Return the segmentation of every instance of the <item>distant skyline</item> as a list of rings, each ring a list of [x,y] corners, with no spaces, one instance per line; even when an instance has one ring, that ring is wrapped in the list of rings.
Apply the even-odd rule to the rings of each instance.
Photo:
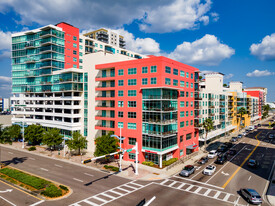
[[[230,81],[242,81],[245,87],[268,87],[267,102],[275,102],[275,39],[274,14],[275,1],[271,0],[241,0],[222,1],[216,0],[174,0],[169,1],[157,0],[153,1],[143,0],[103,0],[99,1],[71,0],[38,0],[34,1],[26,0],[1,0],[0,5],[0,63],[1,67],[0,76],[0,97],[5,98],[11,96],[11,34],[40,27],[49,24],[55,24],[63,21],[79,28],[82,33],[103,27],[115,30],[126,38],[127,49],[143,54],[162,55],[195,67],[204,72],[213,71],[225,74],[224,84]]]

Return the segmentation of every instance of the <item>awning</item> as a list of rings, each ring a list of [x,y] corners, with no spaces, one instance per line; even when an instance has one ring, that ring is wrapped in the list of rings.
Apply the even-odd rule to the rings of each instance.
[[[197,144],[194,144],[187,146],[186,149],[195,149],[199,146]]]

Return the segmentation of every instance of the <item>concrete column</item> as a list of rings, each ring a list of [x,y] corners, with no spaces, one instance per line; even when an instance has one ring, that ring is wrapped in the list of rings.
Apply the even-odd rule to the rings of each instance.
[[[159,158],[159,167],[162,168],[162,155],[160,153]]]

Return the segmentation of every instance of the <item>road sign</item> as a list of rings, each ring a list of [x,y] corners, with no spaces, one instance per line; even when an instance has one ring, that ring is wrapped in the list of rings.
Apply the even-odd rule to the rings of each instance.
[[[130,152],[134,149],[129,149],[127,150],[126,151],[126,152]]]

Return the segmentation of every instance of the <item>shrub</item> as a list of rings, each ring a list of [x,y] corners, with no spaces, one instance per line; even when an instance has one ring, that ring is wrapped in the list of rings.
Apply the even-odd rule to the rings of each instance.
[[[19,181],[36,189],[42,189],[46,187],[50,182],[40,178],[33,176],[30,175],[14,169],[6,168],[4,168],[0,170],[1,173],[6,175]]]
[[[30,146],[32,147],[28,148],[28,151],[32,151],[36,150],[36,147],[34,146]]]
[[[145,161],[141,163],[148,166],[152,166],[151,167],[155,165],[153,162],[149,161]]]
[[[59,186],[60,188],[66,191],[68,191],[68,188],[66,186],[60,185]]]
[[[172,164],[178,160],[178,158],[171,158],[170,160],[164,161],[162,163],[163,166],[168,166]]]
[[[114,166],[112,166],[104,165],[105,170],[106,169],[109,169],[113,171],[118,172],[119,170],[119,168]]]
[[[48,197],[57,197],[62,196],[62,191],[56,187],[57,186],[50,184],[52,185],[47,186],[45,191],[42,191],[41,194]]]

